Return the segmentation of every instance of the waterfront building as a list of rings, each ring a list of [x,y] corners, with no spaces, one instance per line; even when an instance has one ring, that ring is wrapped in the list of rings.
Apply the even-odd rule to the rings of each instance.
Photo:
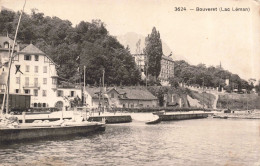
[[[173,59],[169,56],[162,55],[161,65],[161,69],[160,74],[158,78],[161,80],[161,84],[164,86],[168,86],[169,84],[169,79],[170,77],[174,77],[174,63]],[[145,79],[145,68],[146,54],[132,54],[133,57],[137,66],[141,72],[142,78],[143,79]]]
[[[116,107],[127,108],[138,108],[153,107],[157,107],[158,105],[158,99],[153,95],[145,88],[139,87],[114,87],[116,88],[111,88],[107,93],[108,97],[109,95],[110,103],[111,105]]]
[[[76,98],[82,98],[82,91],[80,87],[70,87],[58,86],[58,78],[56,67],[57,69],[57,64],[47,55],[32,44],[30,44],[20,51],[18,46],[15,52],[10,73],[10,87],[9,89],[10,93],[25,95],[31,95],[31,101],[30,108],[51,108],[55,107],[61,108],[66,106],[67,107],[71,106],[71,102]],[[5,37],[0,37],[1,45],[0,53],[1,57],[0,84],[1,92],[5,92],[5,86],[7,77],[8,69],[8,53],[10,45],[10,39]]]
[[[158,99],[154,96],[147,90],[145,88],[139,87],[111,87],[106,89],[104,96],[104,103],[105,107],[110,107],[115,108],[113,107],[120,108],[139,108],[150,107],[154,107],[158,106]],[[85,92],[86,96],[86,103],[89,107],[94,108],[98,108],[99,103],[100,103],[102,107],[103,100],[102,93],[100,96],[100,88],[94,87],[87,87]]]
[[[100,104],[101,108],[104,104],[107,108],[108,104],[108,98],[106,94],[103,97],[102,94],[102,89],[99,87],[86,87],[85,91],[84,92],[85,96],[85,100],[86,106],[90,107],[91,108],[98,108]]]
[[[13,43],[14,41],[7,36],[0,36],[0,92],[4,92],[5,90],[5,86],[7,78],[7,72],[8,74],[7,68],[8,70],[9,56],[10,51],[11,53]],[[17,54],[17,51],[19,51],[19,45],[15,43],[14,54]]]

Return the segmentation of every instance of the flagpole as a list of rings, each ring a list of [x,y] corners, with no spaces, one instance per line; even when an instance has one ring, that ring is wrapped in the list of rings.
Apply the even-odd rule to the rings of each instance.
[[[18,31],[22,15],[23,15],[24,9],[26,4],[26,0],[25,1],[22,12],[21,12],[18,22],[16,30],[14,39],[12,49],[11,55],[9,56],[8,71],[8,76],[6,85],[7,87],[6,105],[6,114],[8,114],[9,108],[9,97],[10,81],[10,74],[12,61],[14,50],[15,45]]]

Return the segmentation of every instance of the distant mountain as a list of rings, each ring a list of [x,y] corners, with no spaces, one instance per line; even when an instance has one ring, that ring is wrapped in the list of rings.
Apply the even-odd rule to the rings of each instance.
[[[117,36],[118,41],[126,47],[127,45],[130,49],[130,51],[132,54],[136,54],[137,53],[136,48],[137,50],[137,46],[136,45],[139,39],[141,39],[140,48],[140,49],[142,52],[145,46],[145,36],[138,34],[134,32],[129,32],[124,35],[121,35]],[[168,45],[162,40],[162,44],[163,52],[164,55],[168,56],[172,51]],[[179,55],[175,55],[173,51],[173,57],[172,55],[173,60],[185,60],[187,59]]]

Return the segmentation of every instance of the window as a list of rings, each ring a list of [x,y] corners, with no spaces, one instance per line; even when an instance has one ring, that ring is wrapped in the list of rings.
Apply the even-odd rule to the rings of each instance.
[[[38,66],[35,66],[34,69],[35,73],[38,73]]]
[[[30,70],[30,66],[28,65],[26,65],[26,72],[29,72]]]
[[[19,93],[19,89],[15,89],[15,93]]]
[[[62,90],[58,90],[57,92],[57,96],[60,97],[64,96],[63,95],[63,91]]]
[[[47,66],[44,66],[43,69],[43,73],[47,73]]]
[[[42,91],[42,96],[45,97],[47,96],[47,91],[45,90]]]
[[[43,103],[43,107],[46,107],[46,103]]]
[[[34,103],[34,107],[37,107],[37,103]]]
[[[52,78],[52,84],[55,85],[57,84],[57,79],[56,78]]]
[[[29,86],[29,77],[25,77],[25,86]]]
[[[9,48],[9,43],[8,42],[4,42],[4,48]]]
[[[35,61],[39,61],[39,56],[37,55],[35,55]]]
[[[70,94],[71,97],[74,97],[74,91],[71,91]]]
[[[31,55],[24,55],[24,60],[29,61],[31,60]]]
[[[30,90],[27,89],[25,90],[24,91],[25,94],[30,94]]]
[[[47,78],[43,78],[43,84],[47,84]]]
[[[34,96],[38,96],[38,90],[35,89],[34,92]]]
[[[111,98],[114,98],[114,93],[111,93]]]
[[[37,87],[38,85],[38,78],[34,78],[34,87]]]
[[[20,84],[20,77],[16,77],[16,84]]]

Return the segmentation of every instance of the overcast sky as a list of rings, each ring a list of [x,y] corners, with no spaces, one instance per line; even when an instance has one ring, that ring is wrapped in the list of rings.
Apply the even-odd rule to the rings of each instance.
[[[174,54],[180,55],[188,59],[190,63],[195,64],[203,63],[208,66],[212,65],[214,66],[219,65],[220,61],[225,69],[238,74],[245,79],[253,78],[260,79],[260,3],[254,0],[160,0],[81,0],[27,0],[25,12],[30,13],[31,8],[35,8],[42,12],[48,16],[56,16],[62,19],[66,19],[70,21],[75,25],[82,21],[90,21],[93,19],[100,19],[104,22],[111,35],[115,36],[124,34],[128,32],[135,32],[147,36],[151,31],[154,25],[160,33],[162,38],[172,50]],[[0,5],[15,11],[21,10],[24,0],[0,0]],[[219,13],[219,7],[228,8],[237,7],[250,8],[250,12],[228,11]],[[214,12],[199,12],[189,9],[196,9],[197,6],[203,8],[208,7],[213,8],[217,7],[218,11]],[[174,11],[174,7],[186,7],[186,11],[179,12]]]

